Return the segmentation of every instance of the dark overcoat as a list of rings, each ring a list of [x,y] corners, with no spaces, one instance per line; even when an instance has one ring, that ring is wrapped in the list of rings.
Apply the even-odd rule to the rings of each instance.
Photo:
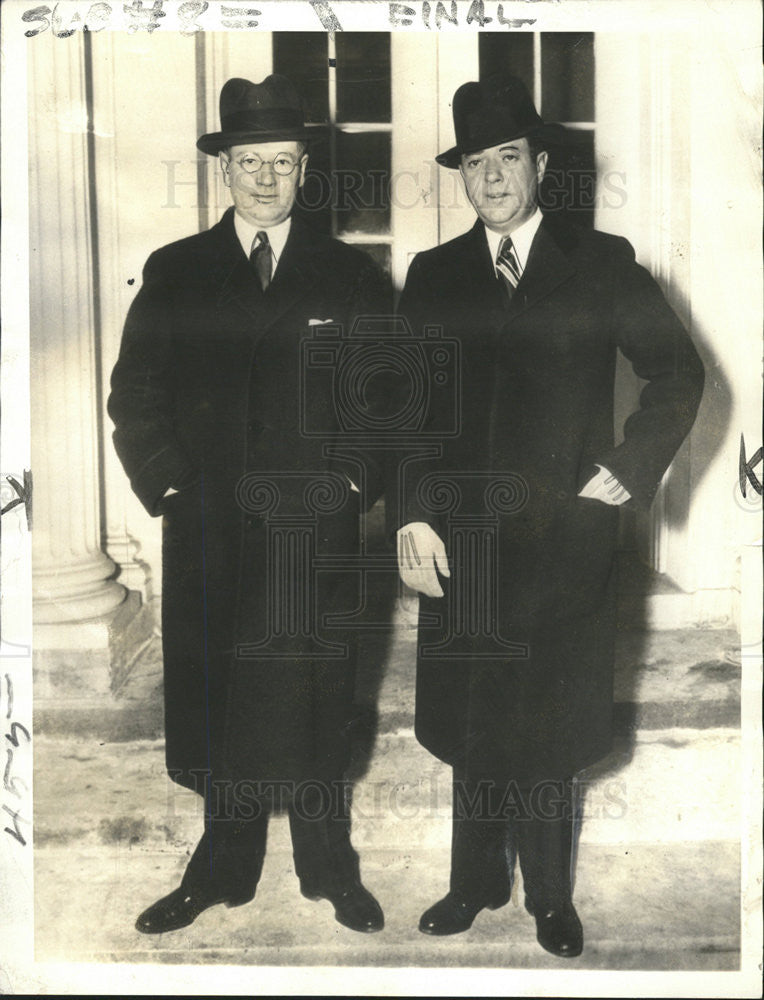
[[[167,767],[173,780],[202,792],[207,774],[222,780],[298,781],[342,772],[355,657],[341,630],[325,629],[325,615],[355,610],[352,572],[315,572],[316,557],[353,554],[357,543],[359,504],[373,502],[380,486],[358,479],[365,496],[350,490],[347,479],[332,468],[331,445],[337,430],[337,412],[332,393],[332,329],[348,330],[357,316],[385,308],[385,279],[366,254],[314,232],[296,216],[270,287],[263,293],[238,240],[231,208],[213,228],[155,251],[146,263],[142,286],[129,310],[109,401],[116,448],[135,492],[150,514],[163,517],[163,583],[162,606]],[[321,364],[315,364],[304,349],[316,330],[329,331]],[[169,485],[179,491],[162,499]]]
[[[704,369],[686,332],[626,240],[545,217],[532,243],[525,271],[510,301],[495,274],[483,225],[439,247],[414,257],[399,306],[415,332],[429,325],[440,329],[444,348],[458,358],[459,394],[432,391],[421,441],[437,442],[439,457],[417,460],[402,452],[402,522],[427,521],[442,535],[452,565],[444,599],[420,599],[416,729],[420,741],[440,758],[476,773],[528,780],[571,775],[609,752],[612,708],[614,560],[618,521],[618,508],[577,495],[601,463],[631,492],[632,504],[648,507],[668,466],[692,424],[702,392]],[[630,360],[637,375],[646,381],[637,411],[626,420],[623,443],[613,443],[614,375],[618,348]],[[457,429],[448,411],[459,403]]]

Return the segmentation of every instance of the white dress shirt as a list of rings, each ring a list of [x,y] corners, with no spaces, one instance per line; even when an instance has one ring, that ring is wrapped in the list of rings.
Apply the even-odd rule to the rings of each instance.
[[[543,214],[537,206],[535,213],[510,234],[515,251],[520,267],[521,273],[525,270],[532,242],[543,219]],[[495,270],[500,245],[505,236],[486,227],[485,231]]]
[[[236,234],[247,258],[249,257],[254,246],[257,232],[263,231],[267,233],[272,255],[273,264],[271,273],[274,275],[288,237],[291,225],[291,216],[275,226],[269,227],[255,225],[247,220],[236,211],[234,217],[234,223]]]

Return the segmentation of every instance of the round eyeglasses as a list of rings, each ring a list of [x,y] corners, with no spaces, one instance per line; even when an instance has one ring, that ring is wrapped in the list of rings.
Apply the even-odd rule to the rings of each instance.
[[[251,153],[238,158],[235,162],[248,173],[254,174],[260,171],[264,164],[270,164],[276,174],[283,176],[287,176],[291,174],[298,165],[299,161],[295,161],[290,154],[284,153],[278,153],[273,160],[264,160],[257,154]]]

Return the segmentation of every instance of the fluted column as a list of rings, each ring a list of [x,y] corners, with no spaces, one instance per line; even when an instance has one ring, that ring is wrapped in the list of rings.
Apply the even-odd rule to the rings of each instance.
[[[30,158],[30,299],[32,463],[35,486],[33,548],[34,619],[37,625],[62,625],[101,618],[116,609],[125,598],[125,589],[110,578],[116,567],[101,549],[99,479],[97,357],[91,243],[85,68],[82,33],[63,40],[49,34],[35,38],[29,49],[31,75],[29,148]]]
[[[153,568],[146,563],[141,543],[130,530],[128,504],[131,500],[126,478],[118,460],[112,441],[113,425],[106,412],[106,403],[110,389],[110,375],[118,356],[122,326],[135,290],[135,274],[139,272],[141,260],[131,260],[125,252],[121,223],[124,210],[119,167],[125,135],[116,126],[126,118],[125,112],[118,113],[118,61],[123,57],[124,35],[114,32],[102,32],[90,38],[90,57],[93,85],[93,163],[96,242],[97,250],[100,369],[102,401],[102,443],[104,548],[120,569],[119,580],[127,587],[149,597],[147,578]]]

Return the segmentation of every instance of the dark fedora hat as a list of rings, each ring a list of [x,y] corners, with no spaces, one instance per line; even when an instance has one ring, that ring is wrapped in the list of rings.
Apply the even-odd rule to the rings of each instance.
[[[258,85],[240,77],[229,79],[221,89],[219,104],[221,131],[202,135],[197,142],[197,147],[206,154],[215,155],[227,146],[258,142],[285,140],[304,141],[309,137],[309,130],[305,128],[302,104],[299,94],[293,83],[284,75],[270,74]]]
[[[436,156],[437,163],[450,168],[458,168],[461,156],[498,145],[517,138],[534,136],[550,142],[559,141],[565,136],[565,129],[559,124],[545,123],[537,112],[526,87],[520,79],[505,72],[497,72],[479,82],[473,81],[461,85],[454,94],[453,113],[456,146]]]

